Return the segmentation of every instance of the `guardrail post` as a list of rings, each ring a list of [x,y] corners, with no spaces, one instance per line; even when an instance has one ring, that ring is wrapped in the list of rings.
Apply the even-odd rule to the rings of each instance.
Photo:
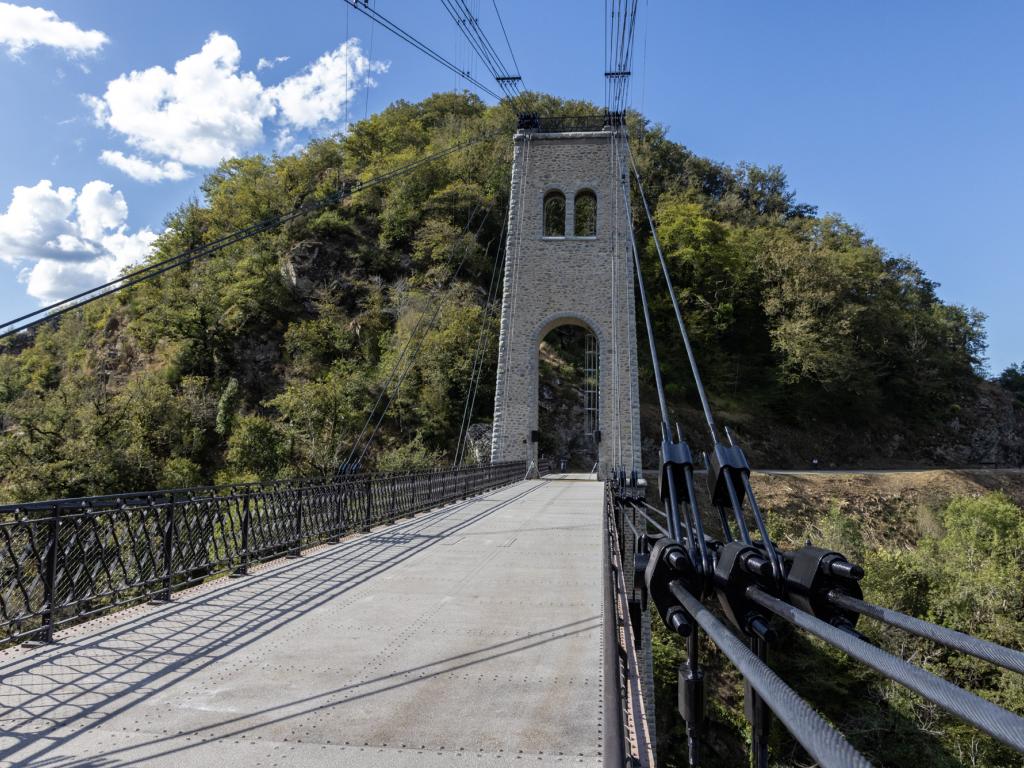
[[[162,593],[158,596],[158,600],[165,601],[171,601],[173,562],[173,556],[175,529],[174,520],[175,500],[172,494],[166,510],[162,540],[164,575],[164,584]]]
[[[345,486],[343,481],[339,482],[335,479],[334,486],[334,502],[335,518],[332,532],[327,539],[327,544],[334,544],[339,543],[342,535],[343,523],[344,490]]]
[[[295,526],[296,534],[294,547],[288,555],[289,558],[296,558],[301,557],[303,524],[303,490],[299,488],[295,490],[297,495],[296,508],[296,517]]]
[[[243,496],[243,503],[241,555],[241,560],[240,564],[233,574],[235,576],[243,576],[248,575],[248,567],[250,559],[250,502],[248,492]]]
[[[45,611],[43,617],[40,642],[49,644],[53,642],[56,620],[56,588],[59,542],[59,508],[55,508],[48,524],[48,540],[45,559],[43,565]]]
[[[397,475],[392,475],[391,480],[391,500],[389,513],[387,517],[388,522],[392,521],[398,517],[401,511],[401,507],[398,496],[398,479]]]
[[[367,477],[365,483],[365,510],[366,512],[363,527],[363,531],[368,531],[372,526],[373,491],[371,478]]]

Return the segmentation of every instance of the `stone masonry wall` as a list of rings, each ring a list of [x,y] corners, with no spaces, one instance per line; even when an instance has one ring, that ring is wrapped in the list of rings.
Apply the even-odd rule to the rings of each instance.
[[[599,473],[602,478],[612,466],[641,469],[633,270],[629,233],[621,182],[622,172],[617,133],[609,131],[549,134],[520,131],[515,135],[494,417],[491,461],[536,460],[537,445],[529,439],[538,426],[538,352],[541,339],[554,328],[569,323],[587,328],[597,337],[599,346]],[[572,237],[573,203],[577,191],[592,190],[597,196],[597,232],[595,237]],[[543,237],[543,201],[545,194],[556,188],[566,196],[566,237]]]

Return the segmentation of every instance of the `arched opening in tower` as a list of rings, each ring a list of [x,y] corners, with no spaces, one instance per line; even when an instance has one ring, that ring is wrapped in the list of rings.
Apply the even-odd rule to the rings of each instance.
[[[597,338],[586,328],[575,325],[563,325],[551,330],[540,343],[538,373],[538,453],[540,458],[550,460],[554,469],[558,470],[564,464],[566,471],[591,472],[598,459],[598,443],[600,436],[598,392],[599,388],[599,354]]]

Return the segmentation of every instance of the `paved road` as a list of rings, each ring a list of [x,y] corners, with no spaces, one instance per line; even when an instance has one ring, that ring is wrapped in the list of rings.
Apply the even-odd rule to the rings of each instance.
[[[492,766],[564,764],[600,765],[602,677],[602,485],[596,482],[527,481],[265,569],[243,579],[217,582],[185,594],[169,606],[145,606],[63,632],[58,646],[0,652],[0,766],[45,766],[49,768],[295,766]]]

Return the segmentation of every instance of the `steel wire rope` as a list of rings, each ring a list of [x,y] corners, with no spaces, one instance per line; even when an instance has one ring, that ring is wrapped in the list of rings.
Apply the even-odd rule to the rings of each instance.
[[[1024,674],[1024,653],[1019,651],[893,610],[882,606],[875,605],[836,591],[828,593],[828,601],[846,610],[853,611],[889,625],[960,652],[967,654],[1020,674]]]
[[[459,437],[453,462],[453,467],[461,466],[464,436],[468,443],[468,433],[476,397],[476,390],[482,374],[485,339],[489,340],[489,323],[497,295],[498,280],[505,260],[504,237],[507,226],[507,210],[501,228],[485,305],[481,318],[481,326],[473,359],[473,364],[460,427]]]
[[[406,355],[417,336],[426,314],[421,314],[400,351],[399,357],[393,364],[388,376],[364,422],[362,427],[351,447],[345,461],[338,469],[338,474],[352,470],[352,461],[370,424],[380,405],[387,394],[400,369]],[[478,204],[470,213],[462,237],[469,232],[473,218],[482,206]],[[445,266],[449,268],[454,261],[456,243],[454,243]],[[434,289],[440,292],[440,284]]]
[[[684,609],[697,622],[799,743],[824,768],[870,768],[871,764],[851,746],[844,736],[831,725],[759,658],[695,597],[677,582],[670,582],[669,587]]]
[[[444,5],[461,31],[484,65],[496,80],[504,92],[507,85],[500,80],[506,70],[505,66],[482,30],[473,12],[468,6],[464,0],[440,0]]]
[[[662,424],[663,439],[667,439],[671,433],[669,413],[653,328],[648,300],[640,263],[639,255],[634,234],[631,226],[627,228],[630,238],[630,248],[632,255],[638,290],[641,297],[643,314],[650,352]],[[677,493],[674,483],[668,483],[669,498],[665,502],[671,505],[668,511],[670,529],[677,540],[683,540],[682,528],[679,517]],[[620,182],[623,199],[623,204],[627,221],[632,221],[628,196],[628,185],[625,173],[620,173]],[[688,547],[693,563],[697,562],[688,519],[687,517],[687,537]]]
[[[381,14],[375,9],[359,4],[358,0],[342,0],[346,3],[373,20],[435,61],[466,80],[485,93],[498,101],[502,101],[503,97],[475,78],[467,71],[462,70],[455,64]]]
[[[676,294],[671,277],[636,162],[627,136],[626,143],[627,153],[640,196],[657,254],[665,287],[671,299],[680,335],[683,341],[692,374],[701,402],[711,439],[714,444],[718,443],[714,419]],[[754,520],[762,539],[776,581],[781,584],[784,573],[781,557],[772,543],[762,514],[747,475],[741,474],[741,480]],[[741,500],[735,489],[732,477],[726,472],[725,483],[741,537],[750,545],[751,538],[744,522]],[[728,440],[733,444],[731,434],[725,429]]]
[[[373,58],[374,36],[376,25],[375,21],[371,17],[370,24],[370,30],[368,52],[368,62],[372,64]],[[371,88],[367,85],[364,89],[364,109],[363,120],[367,119],[368,111],[368,106],[369,96]],[[367,6],[372,0],[366,0]]]
[[[515,68],[516,74],[521,77],[521,71],[512,46],[498,6],[496,0],[492,0],[492,4],[506,43]]]
[[[222,236],[211,242],[197,246],[157,262],[132,271],[105,283],[25,314],[0,325],[10,329],[0,334],[0,341],[37,325],[49,322],[69,312],[169,271],[218,252],[232,245],[338,203],[356,194],[401,176],[424,165],[485,141],[494,139],[497,134],[487,133],[410,162],[363,182],[357,182],[307,206],[298,205],[290,212],[269,217],[256,223]],[[17,325],[30,318],[38,318],[31,322]]]
[[[986,699],[977,696],[930,672],[796,608],[752,585],[744,592],[750,600],[795,626],[813,635],[880,673],[885,677],[899,683],[952,714],[1019,752],[1024,752],[1024,719]]]
[[[444,303],[443,296],[436,303],[427,327],[421,335],[407,362],[404,370],[396,383],[394,396],[390,396],[360,454],[357,464],[361,464],[390,406],[398,396],[405,378],[415,362],[418,353],[426,336],[440,312]],[[468,250],[463,256],[458,265],[448,280],[449,285],[454,281],[468,257]],[[484,213],[480,221],[474,238],[474,242],[478,236],[492,209],[492,204]]]
[[[442,4],[446,9],[467,42],[493,77],[498,78],[500,69],[495,69],[495,63],[486,45],[481,45],[475,31],[470,29],[470,19],[472,14],[464,3],[459,3],[455,0],[441,0]],[[497,86],[502,87],[500,81]]]
[[[521,96],[519,82],[521,77],[511,75],[511,71],[506,66],[480,25],[479,20],[464,0],[440,0],[458,28],[490,73],[504,94],[506,99],[517,111],[522,112],[522,106],[519,100]]]

